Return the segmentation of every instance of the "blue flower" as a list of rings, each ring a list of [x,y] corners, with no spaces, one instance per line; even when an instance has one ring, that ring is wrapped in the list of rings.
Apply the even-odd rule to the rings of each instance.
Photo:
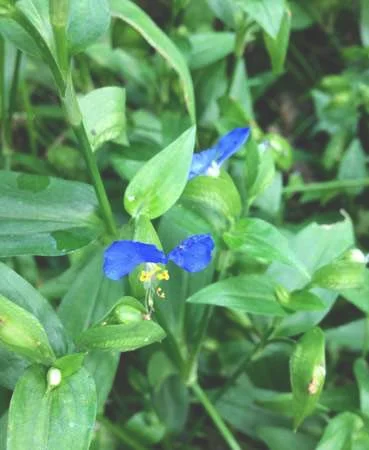
[[[214,246],[214,241],[210,234],[201,234],[191,236],[184,240],[166,255],[154,245],[131,240],[122,240],[113,242],[105,251],[103,269],[106,276],[113,280],[117,280],[133,271],[139,265],[143,263],[166,264],[169,260],[173,261],[176,265],[189,272],[197,272],[202,270],[210,263]],[[157,274],[159,269],[155,268],[150,272],[144,272],[145,275],[141,281],[145,281],[156,273],[158,279],[168,279],[167,271],[162,271]]]
[[[250,130],[249,126],[244,128],[236,128],[231,131],[219,139],[215,146],[209,149],[204,150],[193,155],[192,162],[188,178],[189,180],[197,176],[202,175],[219,176],[220,166],[229,158],[242,147],[247,140],[250,134]]]

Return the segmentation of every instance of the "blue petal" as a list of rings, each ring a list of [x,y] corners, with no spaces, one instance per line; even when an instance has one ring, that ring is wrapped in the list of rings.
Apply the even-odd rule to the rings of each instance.
[[[246,127],[244,128],[236,128],[231,131],[225,135],[221,138],[219,140],[215,146],[216,152],[217,152],[215,160],[219,166],[241,148],[247,140],[250,134],[250,128]]]
[[[165,264],[167,261],[165,254],[154,245],[130,240],[122,240],[113,242],[105,251],[104,256],[104,262],[103,269],[106,276],[113,280],[117,280],[131,272],[138,265],[145,262],[157,263],[161,263]]]
[[[189,272],[197,272],[202,270],[210,263],[212,256],[212,251],[215,245],[213,239],[210,234],[205,234],[201,235],[194,235],[184,240],[168,254],[168,259],[172,260],[176,265]]]
[[[200,152],[193,154],[192,161],[188,178],[189,180],[197,176],[206,174],[207,169],[211,166],[212,162],[216,159],[217,151],[214,147]]]

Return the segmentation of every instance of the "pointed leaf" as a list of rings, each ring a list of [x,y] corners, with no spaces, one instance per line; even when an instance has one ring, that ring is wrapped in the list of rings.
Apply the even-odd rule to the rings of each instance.
[[[142,214],[147,216],[151,219],[158,217],[165,213],[177,201],[183,190],[186,184],[192,158],[192,155],[195,142],[195,128],[192,127],[185,132],[176,140],[146,163],[136,174],[127,187],[124,198],[125,209],[134,217]]]
[[[167,61],[177,72],[181,80],[183,90],[186,104],[193,123],[196,119],[195,104],[193,85],[190,73],[186,63],[181,53],[173,43],[143,10],[132,2],[127,0],[123,1],[119,0],[110,0],[110,3],[113,17],[119,18],[129,24],[139,32]]]
[[[61,381],[59,386],[47,392],[46,375],[46,369],[36,365],[29,368],[18,382],[11,401],[8,422],[8,431],[7,450],[23,450],[27,448],[42,450],[87,450],[91,441],[96,412],[96,397],[95,386],[92,378],[85,369],[81,369],[73,375]]]
[[[297,343],[290,361],[290,374],[293,397],[294,425],[295,429],[299,426],[306,416],[310,415],[314,411],[320,396],[323,386],[325,378],[325,342],[324,333],[318,328],[314,328],[304,334]]]
[[[124,89],[116,87],[105,87],[92,91],[79,100],[81,110],[84,124],[88,135],[89,140],[94,151],[96,151],[105,141],[116,141],[127,144],[126,131],[126,122],[125,111],[126,95]]]

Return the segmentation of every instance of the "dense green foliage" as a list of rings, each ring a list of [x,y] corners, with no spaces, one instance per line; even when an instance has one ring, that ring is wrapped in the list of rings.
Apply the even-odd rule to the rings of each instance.
[[[363,450],[369,449],[369,274],[366,255],[369,245],[369,207],[367,203],[369,135],[369,1],[335,0],[0,0],[0,450],[238,449]],[[140,260],[159,264],[138,264],[117,282],[106,264],[108,250],[115,240],[153,244],[164,261]],[[188,270],[170,250],[183,251],[183,240],[194,235],[206,236],[208,253],[215,242],[211,263],[203,270]],[[197,151],[213,148],[222,135],[235,150],[218,164],[219,152],[205,171],[191,176]],[[247,127],[252,131],[237,147],[227,133]]]

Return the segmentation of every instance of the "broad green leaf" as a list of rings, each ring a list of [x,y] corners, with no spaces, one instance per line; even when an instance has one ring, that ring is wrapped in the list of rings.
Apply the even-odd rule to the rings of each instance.
[[[16,353],[28,359],[33,362],[42,363],[47,365],[53,362],[55,358],[53,351],[50,346],[48,340],[45,330],[35,316],[19,306],[15,303],[0,295],[0,344],[7,349]]]
[[[240,0],[238,3],[243,10],[262,27],[265,32],[269,34],[271,38],[276,38],[280,29],[283,17],[285,6],[284,0]]]
[[[132,324],[113,325],[97,326],[89,328],[80,335],[77,341],[77,346],[82,349],[91,350],[95,349],[104,350],[117,350],[123,352],[132,351],[151,344],[155,342],[160,341],[165,337],[165,332],[159,325],[152,321],[142,319],[141,322],[131,323]]]
[[[148,43],[156,49],[168,62],[177,72],[181,80],[186,105],[193,123],[196,119],[195,103],[193,86],[191,76],[185,60],[180,52],[173,43],[160,29],[144,11],[132,2],[128,0],[110,0],[112,16],[119,18],[129,24],[134,28],[146,39]]]
[[[335,290],[353,289],[362,287],[364,286],[365,264],[358,262],[346,261],[342,260],[338,260],[319,268],[314,274],[311,281],[311,285],[323,288]]]
[[[110,23],[110,13],[108,0],[70,0],[69,20],[67,27],[67,36],[70,52],[74,54],[82,51],[92,44],[102,35],[107,31]]]
[[[0,171],[0,257],[30,254],[48,256],[63,255],[86,245],[97,238],[104,228],[97,214],[97,201],[92,187],[87,184],[44,176],[40,176],[10,172]]]
[[[52,307],[31,285],[5,264],[0,263],[0,294],[2,295],[37,318],[45,330],[52,348],[56,355],[60,356],[67,353],[69,345],[63,326]]]
[[[236,24],[236,16],[238,8],[234,0],[207,0],[207,2],[214,13],[216,17],[226,24],[229,28],[235,28]]]
[[[165,352],[161,351],[156,351],[151,357],[148,363],[147,370],[147,374],[148,380],[154,392],[158,390],[161,386],[164,381],[169,377],[178,373],[178,371],[171,360],[169,358]]]
[[[290,247],[287,239],[272,225],[260,219],[254,218],[241,218],[232,229],[224,234],[223,237],[230,250],[245,253],[248,257],[260,259],[270,262],[276,260],[292,266],[296,268],[309,279],[309,275],[306,271],[302,264],[296,257]]]
[[[191,50],[188,56],[189,65],[191,69],[199,69],[223,59],[231,53],[232,53],[235,43],[235,34],[228,32],[209,32],[205,33],[193,34],[189,38]]]
[[[312,436],[298,432],[294,432],[290,429],[273,427],[263,427],[258,430],[258,434],[261,439],[268,445],[268,449],[273,450],[300,449],[298,450],[314,450],[316,447],[316,440]]]
[[[305,334],[297,343],[290,361],[290,374],[293,397],[294,425],[295,430],[299,426],[304,419],[314,411],[320,396],[324,383],[326,370],[325,367],[325,342],[324,333],[318,328],[313,328]]]
[[[189,410],[189,395],[187,386],[182,381],[180,375],[173,375],[166,378],[164,381],[154,393],[153,398],[153,404],[159,417],[169,433],[177,434],[184,430]]]
[[[118,87],[105,87],[92,91],[79,100],[79,104],[81,109],[83,120],[88,136],[89,140],[94,151],[96,151],[101,145],[107,141],[116,141],[120,143],[127,144],[126,131],[125,105],[126,99],[125,90]]]
[[[192,155],[195,142],[195,129],[193,126],[167,147],[147,162],[137,173],[128,186],[125,192],[124,201],[125,208],[134,218],[142,214],[147,216],[151,219],[158,217],[165,213],[177,201],[183,190],[186,184],[192,159]]]
[[[63,298],[59,307],[58,314],[70,336],[75,338],[88,327],[97,323],[103,319],[116,303],[124,294],[124,286],[123,282],[117,282],[107,279],[104,275],[102,267],[103,261],[103,248],[97,247],[75,275],[74,279],[71,283],[69,290]]]
[[[326,338],[328,346],[335,351],[340,350],[348,350],[354,352],[359,352],[366,348],[367,342],[367,338],[366,336],[368,324],[368,319],[358,319],[333,328],[326,330]]]
[[[83,365],[86,354],[84,353],[75,353],[64,356],[53,362],[52,367],[61,370],[62,378],[64,379],[69,376],[70,376],[79,371],[79,370]]]
[[[273,181],[275,174],[275,166],[272,153],[270,150],[266,149],[258,148],[255,142],[251,140],[247,145],[247,149],[245,158],[246,166],[246,174],[247,194],[248,204],[251,205],[258,196],[264,192]]]
[[[85,366],[88,371],[93,377],[95,381],[97,397],[97,410],[98,414],[103,413],[106,402],[111,391],[118,367],[120,355],[119,352],[111,351],[110,352],[97,350],[89,351],[85,360]]]
[[[350,412],[344,412],[330,420],[325,430],[323,435],[316,448],[316,450],[346,450],[352,448],[353,439],[356,431],[363,426],[363,421],[359,416]]]
[[[283,18],[278,32],[275,38],[271,37],[270,34],[266,33],[264,35],[265,42],[271,61],[272,65],[273,73],[277,75],[283,73],[284,67],[284,63],[286,58],[290,34],[291,26],[291,12],[288,10],[286,8],[283,14]]]
[[[313,223],[304,228],[297,234],[290,237],[290,245],[292,250],[296,256],[304,265],[311,277],[315,271],[337,258],[354,245],[354,236],[352,223],[348,216],[345,216],[345,220],[330,224],[321,224]],[[278,333],[282,335],[293,335],[306,331],[321,321],[323,317],[327,314],[337,297],[337,293],[317,288],[311,291],[320,297],[326,306],[325,310],[313,312],[300,312],[291,315],[283,320]],[[283,265],[275,261],[268,270],[269,275],[290,291],[304,288],[307,281],[305,277],[292,267]]]
[[[160,442],[163,438],[165,434],[165,427],[160,421],[156,414],[152,412],[141,411],[131,416],[129,420],[124,424],[124,430],[128,432],[131,435],[135,436],[143,444],[149,447]]]
[[[36,28],[40,34],[40,38],[48,49],[53,49],[54,45],[53,40],[53,35],[49,17],[49,4],[48,0],[21,0],[16,2],[15,11],[20,10]],[[41,57],[40,50],[34,40],[24,28],[16,22],[13,14],[8,18],[5,16],[0,16],[0,32],[18,48],[31,55]]]
[[[360,398],[360,410],[364,415],[369,416],[369,368],[367,362],[363,359],[357,359],[354,364],[354,372],[358,386],[359,390]]]
[[[280,301],[281,304],[287,309],[293,311],[309,311],[324,310],[326,307],[325,303],[315,294],[306,290],[297,290],[292,292],[284,302]]]
[[[284,417],[279,413],[269,411],[265,408],[259,406],[255,400],[257,393],[255,388],[245,376],[239,378],[237,383],[228,390],[216,404],[218,410],[222,417],[237,430],[256,439],[261,439],[258,435],[258,430],[263,427],[278,427],[291,428],[291,419]]]
[[[364,276],[363,283],[359,288],[353,289],[344,289],[340,290],[340,294],[347,300],[358,308],[365,313],[369,314],[369,270],[366,269],[364,272]]]
[[[276,286],[272,279],[264,275],[240,275],[242,276],[232,277],[227,279],[210,285],[202,289],[186,300],[191,303],[195,303],[216,305],[256,314],[265,315],[283,316],[286,314],[283,309],[276,300],[274,292]]]
[[[238,192],[230,176],[223,170],[219,177],[203,176],[198,176],[191,180],[187,185],[180,199],[180,203],[190,210],[195,212],[207,222],[218,234],[228,229],[235,220],[241,213],[241,200]]]
[[[29,368],[18,382],[12,398],[9,412],[7,450],[19,450],[27,448],[42,450],[87,450],[91,441],[96,412],[96,397],[95,386],[92,378],[84,368],[62,381],[60,385],[54,389],[47,391],[46,376],[46,369],[36,365]]]
[[[229,94],[232,99],[237,100],[251,120],[254,116],[252,97],[250,91],[249,80],[246,67],[246,61],[242,59],[238,59],[236,63],[232,80],[229,91]]]
[[[366,155],[361,144],[359,139],[354,139],[347,150],[342,159],[339,167],[338,172],[337,179],[342,180],[347,180],[360,178],[364,178],[367,176],[366,161]],[[356,195],[362,192],[363,188],[359,188],[355,189],[351,189],[346,192],[351,195]]]

